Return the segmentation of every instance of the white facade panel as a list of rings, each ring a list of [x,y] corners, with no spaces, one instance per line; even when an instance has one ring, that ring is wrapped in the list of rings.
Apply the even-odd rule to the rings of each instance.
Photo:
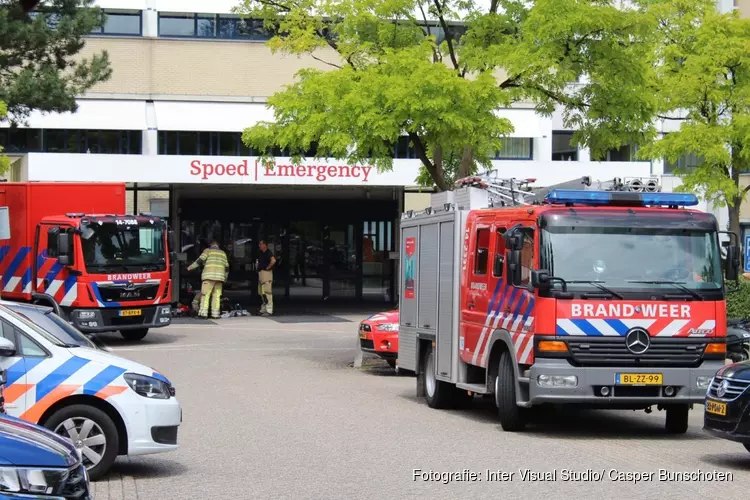
[[[532,109],[523,109],[517,108],[515,109],[501,109],[496,111],[497,116],[509,119],[513,123],[514,131],[508,135],[511,137],[530,138],[539,138],[547,136],[551,133],[551,120],[538,114]]]
[[[157,11],[162,12],[209,13],[224,14],[228,14],[232,13],[232,9],[238,6],[240,2],[236,0],[212,0],[208,1],[204,0],[154,0],[154,7]],[[128,3],[121,0],[119,3]]]
[[[239,132],[261,121],[274,121],[273,111],[262,103],[226,103],[204,102],[178,102],[164,101],[155,103],[156,126],[158,130],[177,131]]]
[[[114,100],[96,100],[82,99],[78,101],[79,110],[74,113],[43,113],[39,111],[33,111],[30,115],[28,121],[28,128],[59,129],[119,130],[147,130],[146,113],[146,101]],[[9,128],[9,123],[5,121],[0,123],[0,127]]]
[[[145,0],[95,0],[94,5],[104,9],[137,10],[145,10],[149,1]]]
[[[524,179],[529,178],[536,179],[535,185],[542,187],[565,182],[584,176],[590,176],[593,181],[604,181],[611,180],[617,177],[651,177],[651,162],[569,162],[561,161],[493,160],[493,168],[497,170],[499,176],[506,178],[512,177]]]

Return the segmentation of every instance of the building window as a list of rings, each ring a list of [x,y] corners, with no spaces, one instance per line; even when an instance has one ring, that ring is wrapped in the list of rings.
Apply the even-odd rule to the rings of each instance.
[[[101,35],[142,36],[142,13],[139,11],[124,12],[104,10],[106,17],[104,26],[93,31],[92,34]]]
[[[401,159],[417,159],[416,150],[410,142],[409,137],[403,136],[398,139],[396,144],[394,148],[394,158]]]
[[[665,159],[664,162],[664,172],[665,174],[674,172],[677,169],[691,169],[696,167],[703,163],[703,159],[693,154],[687,154],[679,157],[677,161],[673,163]]]
[[[158,23],[158,30],[159,36],[193,37],[196,35],[196,25],[197,19],[195,14],[177,14],[161,15],[160,13]]]
[[[573,132],[561,131],[552,131],[552,161],[578,161],[578,148],[572,144]]]
[[[502,139],[502,149],[496,152],[493,159],[498,160],[531,160],[533,157],[533,138],[506,138],[508,137]]]
[[[217,38],[230,39],[264,40],[268,40],[272,37],[271,33],[264,29],[262,20],[243,19],[234,17],[219,16],[217,27]]]
[[[45,152],[52,153],[89,153],[112,154],[142,154],[142,130],[102,130],[50,129],[19,129],[6,129],[0,132],[0,146],[4,147],[6,152],[11,153]]]
[[[245,19],[233,16],[206,14],[191,14],[169,13],[167,14],[159,14],[159,36],[172,37],[213,38],[226,39],[269,40],[272,34],[263,27],[263,22],[259,20]]]
[[[615,162],[628,162],[637,161],[635,156],[638,149],[638,146],[628,145],[624,145],[619,148],[613,149],[608,150],[602,161]]]

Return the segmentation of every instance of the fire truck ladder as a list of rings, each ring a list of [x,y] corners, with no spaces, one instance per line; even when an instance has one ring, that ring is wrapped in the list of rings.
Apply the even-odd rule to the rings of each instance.
[[[561,183],[541,188],[530,187],[537,180],[533,178],[520,179],[516,178],[499,178],[496,171],[491,171],[480,175],[463,178],[456,181],[456,187],[472,187],[487,190],[490,200],[490,207],[501,206],[512,206],[540,204],[551,191],[560,189],[571,190],[587,190],[633,192],[660,192],[661,188],[658,179],[633,177],[627,178],[616,178],[606,181],[595,181],[593,184],[590,176],[586,176]]]

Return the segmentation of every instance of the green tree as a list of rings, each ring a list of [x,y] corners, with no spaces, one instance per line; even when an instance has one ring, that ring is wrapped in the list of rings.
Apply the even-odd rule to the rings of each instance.
[[[740,234],[739,218],[741,205],[750,188],[740,186],[740,173],[750,171],[750,19],[741,19],[736,12],[725,14],[718,13],[712,0],[681,0],[663,3],[659,8],[659,21],[663,38],[657,52],[661,64],[657,67],[652,93],[657,97],[659,114],[665,120],[676,121],[680,124],[679,131],[666,134],[638,152],[643,158],[664,158],[673,164],[688,154],[697,159],[696,165],[678,166],[675,172],[683,178],[680,190],[700,193],[705,199],[716,206],[728,207],[730,231]]]
[[[4,149],[1,145],[0,148],[0,174],[4,174],[10,168],[10,163],[8,157],[3,153]],[[7,106],[5,102],[0,101],[0,120],[4,119],[7,114]]]
[[[26,12],[25,4],[34,2],[14,0],[0,0],[0,99],[7,104],[7,118],[14,124],[24,122],[32,110],[51,112],[73,112],[77,110],[76,98],[96,84],[109,78],[111,74],[107,52],[93,56],[90,60],[79,58],[78,54],[84,46],[84,36],[105,23],[105,17],[101,9],[92,6],[94,0],[41,0],[33,12]]]
[[[312,145],[317,145],[318,156],[373,164],[380,170],[392,170],[393,145],[401,135],[407,135],[424,169],[420,179],[446,190],[452,178],[468,175],[476,168],[490,166],[489,155],[502,148],[501,140],[513,130],[511,122],[496,115],[496,110],[520,102],[530,102],[538,112],[548,115],[558,106],[563,106],[566,125],[578,129],[573,142],[590,147],[594,154],[626,144],[638,144],[653,138],[654,99],[642,89],[650,82],[657,25],[649,4],[618,8],[619,2],[607,0],[492,0],[488,7],[470,0],[243,0],[237,11],[247,17],[263,20],[265,27],[276,33],[269,43],[272,50],[291,55],[310,54],[328,66],[329,70],[306,69],[299,72],[296,81],[268,99],[276,121],[252,126],[243,132],[243,142],[261,152],[275,146],[287,149],[296,163]],[[583,84],[570,85],[586,74]]]

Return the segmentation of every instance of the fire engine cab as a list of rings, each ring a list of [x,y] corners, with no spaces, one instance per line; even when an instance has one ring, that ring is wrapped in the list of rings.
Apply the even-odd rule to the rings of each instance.
[[[737,280],[740,253],[736,234],[726,233],[730,240],[722,245],[715,216],[685,207],[699,204],[693,194],[660,192],[658,182],[616,179],[593,187],[589,177],[541,190],[530,187],[534,180],[502,179],[488,175],[461,180],[453,191],[434,194],[431,206],[423,214],[405,213],[401,222],[399,368],[417,373],[417,392],[433,408],[455,407],[467,403],[476,394],[494,398],[504,431],[523,431],[534,408],[547,404],[572,404],[611,409],[666,409],[666,430],[674,434],[687,431],[689,408],[702,403],[713,375],[724,365],[726,328],[725,279]]]

